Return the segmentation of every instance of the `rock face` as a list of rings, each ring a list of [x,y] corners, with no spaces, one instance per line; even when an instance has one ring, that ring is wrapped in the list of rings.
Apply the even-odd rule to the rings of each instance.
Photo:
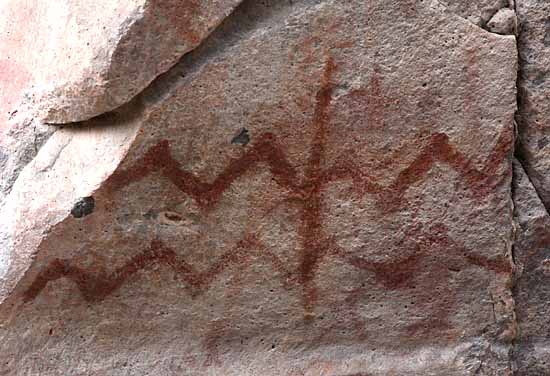
[[[40,0],[32,3],[15,0],[5,0],[1,6],[4,21],[2,33],[8,34],[7,41],[1,48],[0,70],[2,70],[2,81],[10,82],[7,92],[13,94],[26,85],[30,78],[36,80],[33,94],[37,96],[38,116],[47,122],[64,123],[85,120],[116,108],[127,102],[146,87],[153,79],[173,66],[183,54],[196,47],[239,2],[239,0],[178,0],[134,0],[112,1],[108,0],[90,1]],[[22,54],[13,48],[25,47],[26,53]],[[30,24],[31,30],[21,26]]]
[[[531,146],[531,107],[520,107],[522,157],[529,177],[517,162],[511,175],[515,137],[517,45],[514,34],[514,4],[504,1],[260,1],[229,1],[143,2],[45,2],[29,11],[42,21],[45,10],[69,15],[64,26],[36,39],[63,42],[61,51],[84,51],[63,82],[57,79],[68,59],[44,74],[45,82],[4,125],[11,138],[4,138],[3,191],[0,212],[0,374],[213,375],[529,375],[549,373],[544,363],[547,327],[545,274],[547,214],[536,193],[545,180],[530,176],[532,170],[543,175]],[[38,79],[25,73],[26,64],[9,65],[18,80],[1,99],[3,109],[11,108]],[[529,65],[521,67],[522,103],[543,104],[544,91],[533,91]],[[36,119],[65,123],[101,115],[89,121],[53,128]],[[106,12],[98,33],[92,10]],[[533,3],[517,3],[524,21]],[[499,35],[482,29],[504,27]],[[14,10],[14,1],[1,5]]]
[[[473,0],[475,1],[467,0],[438,0],[438,2],[444,5],[449,11],[466,19],[476,25],[482,27],[486,27],[489,21],[498,13],[507,8],[512,9],[514,8],[513,0]]]
[[[550,287],[548,283],[550,271],[549,235],[550,221],[549,215],[525,172],[520,164],[516,163],[514,167],[514,191],[515,213],[518,224],[518,235],[514,244],[514,253],[517,270],[514,295],[520,334],[517,341],[515,361],[518,375],[544,375],[550,373],[550,366],[546,363],[550,353],[548,345],[550,338],[547,330],[550,326],[550,319],[548,303],[550,296]]]
[[[548,207],[550,203],[550,157],[549,153],[550,129],[550,91],[549,87],[550,47],[550,23],[548,16],[550,9],[550,3],[531,0],[518,0],[517,5],[518,18],[520,23],[519,51],[521,66],[518,84],[520,108],[518,119],[519,131],[519,143],[521,158],[534,185],[544,204]]]
[[[516,5],[519,22],[519,37],[518,44],[520,60],[520,69],[518,83],[519,112],[517,117],[519,134],[518,143],[518,156],[523,166],[516,166],[515,195],[516,214],[518,225],[518,232],[514,253],[518,268],[515,286],[516,302],[520,334],[516,348],[516,367],[518,375],[543,375],[550,374],[550,364],[548,360],[550,345],[548,311],[549,283],[548,276],[548,254],[550,223],[548,208],[550,204],[550,191],[548,187],[550,180],[550,158],[547,145],[550,138],[550,89],[548,83],[548,75],[550,63],[550,22],[548,18],[550,4],[546,2],[523,0],[518,0]]]
[[[488,21],[487,26],[488,30],[495,33],[505,35],[517,35],[517,18],[514,10],[507,8],[502,8]]]
[[[0,81],[2,85],[0,92],[0,204],[22,169],[35,156],[38,149],[55,130],[43,123],[65,123],[85,120],[112,110],[128,102],[150,84],[153,79],[173,66],[183,54],[195,48],[238,4],[239,0],[177,0],[72,1],[62,0],[41,0],[35,1],[3,0],[0,5]]]

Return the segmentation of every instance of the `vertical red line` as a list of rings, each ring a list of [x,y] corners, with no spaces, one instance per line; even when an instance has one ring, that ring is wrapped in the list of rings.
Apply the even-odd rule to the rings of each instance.
[[[333,89],[331,78],[336,67],[332,58],[329,58],[326,64],[321,83],[321,87],[316,96],[316,105],[312,122],[315,132],[305,175],[304,190],[305,195],[301,215],[300,233],[302,245],[299,275],[304,295],[304,307],[308,316],[311,312],[317,299],[317,292],[313,282],[315,271],[322,253],[322,187],[323,181],[322,166],[325,153],[327,130],[329,119],[329,107],[332,101]]]

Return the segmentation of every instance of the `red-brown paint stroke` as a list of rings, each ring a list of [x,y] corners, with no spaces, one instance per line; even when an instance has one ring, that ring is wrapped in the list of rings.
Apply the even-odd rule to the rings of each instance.
[[[283,262],[275,255],[270,252],[254,237],[248,236],[237,243],[237,245],[225,253],[205,271],[199,272],[184,260],[180,258],[176,252],[165,245],[158,238],[152,241],[150,247],[130,259],[127,263],[108,274],[95,272],[71,265],[68,260],[56,259],[50,263],[46,269],[37,277],[26,291],[24,297],[25,301],[32,300],[44,289],[48,282],[62,278],[68,278],[76,284],[84,299],[89,302],[96,302],[104,299],[119,288],[128,278],[140,271],[156,265],[162,265],[170,267],[179,279],[183,280],[190,296],[195,297],[208,290],[217,275],[221,274],[224,270],[233,265],[246,265],[250,258],[256,255],[261,257],[263,261],[269,263],[273,269],[279,271],[283,276],[288,277],[290,273],[284,269]],[[250,252],[255,249],[256,253]]]
[[[407,313],[405,307],[400,319],[413,315],[412,323],[404,327],[405,333],[416,338],[432,339],[435,332],[440,339],[457,337],[459,333],[453,332],[453,326],[448,317],[455,309],[456,301],[453,297],[457,292],[450,288],[448,280],[453,276],[451,270],[458,271],[471,265],[498,273],[511,273],[511,265],[503,255],[493,259],[474,255],[461,244],[452,240],[448,234],[448,228],[440,223],[428,226],[417,225],[408,230],[405,237],[410,244],[406,245],[399,241],[396,245],[399,250],[410,248],[411,255],[380,262],[374,262],[352,255],[346,255],[342,249],[338,251],[339,259],[371,274],[379,285],[388,290],[408,290],[417,308],[421,308],[421,315]],[[324,312],[339,311],[339,319],[324,329],[322,333],[313,339],[311,343],[334,343],[336,333],[344,331],[353,331],[353,339],[366,340],[369,336],[368,320],[353,308],[366,299],[371,291],[363,284],[345,293],[345,298],[323,307]],[[433,288],[439,288],[438,295],[445,298],[438,304],[431,304],[431,295],[416,294],[420,291],[417,279],[421,274],[428,275]],[[444,253],[448,257],[444,260],[438,260],[437,253]],[[452,265],[447,264],[451,259]],[[341,319],[344,314],[346,319]]]
[[[238,179],[261,162],[267,164],[275,181],[287,191],[288,198],[299,205],[300,221],[298,231],[300,238],[298,270],[292,272],[285,270],[282,261],[265,249],[253,235],[246,235],[236,247],[228,251],[205,272],[198,272],[157,239],[152,242],[150,248],[137,255],[128,263],[108,275],[99,274],[71,265],[69,261],[56,259],[42,271],[24,294],[25,302],[34,299],[49,281],[65,277],[74,281],[87,301],[100,301],[120,287],[127,278],[154,263],[168,265],[185,281],[192,297],[207,290],[216,277],[231,265],[246,265],[253,250],[262,250],[259,255],[283,275],[286,287],[300,286],[303,293],[303,303],[307,315],[312,312],[318,298],[314,280],[319,265],[327,255],[344,258],[349,265],[374,273],[378,281],[390,289],[405,287],[418,269],[422,254],[413,254],[405,259],[374,263],[358,257],[351,257],[338,247],[335,240],[323,232],[323,195],[326,185],[341,180],[352,180],[354,189],[359,195],[371,194],[376,196],[383,211],[389,213],[403,207],[405,194],[410,187],[421,181],[436,163],[446,164],[456,171],[474,196],[482,197],[504,178],[493,173],[511,150],[512,132],[503,132],[481,170],[476,169],[473,163],[451,145],[447,136],[441,133],[433,134],[412,162],[386,187],[380,185],[352,161],[340,160],[333,166],[325,167],[325,151],[334,84],[333,75],[337,67],[333,60],[329,57],[321,79],[321,87],[316,96],[316,104],[312,122],[315,132],[303,181],[299,182],[298,175],[272,133],[265,133],[240,157],[230,161],[225,169],[210,184],[182,168],[180,163],[172,158],[169,142],[163,140],[154,146],[130,168],[114,173],[107,183],[107,190],[114,191],[142,179],[152,172],[160,173],[185,194],[191,196],[204,212],[213,208],[227,189]],[[465,257],[470,263],[497,272],[509,271],[506,260],[491,260],[465,252]]]
[[[371,127],[380,129],[384,127],[384,107],[386,104],[386,100],[382,92],[382,81],[378,66],[375,66],[370,81],[369,89],[365,96],[367,107],[367,120],[370,128]]]

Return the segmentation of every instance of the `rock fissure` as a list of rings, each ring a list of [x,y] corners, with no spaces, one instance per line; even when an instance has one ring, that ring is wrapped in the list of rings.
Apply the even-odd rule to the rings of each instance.
[[[547,286],[550,242],[549,230],[550,226],[550,195],[546,187],[549,182],[547,148],[548,129],[547,125],[550,108],[548,104],[548,90],[544,85],[549,58],[548,50],[544,48],[544,19],[550,10],[550,3],[527,0],[517,0],[515,4],[515,10],[518,17],[518,53],[517,110],[516,119],[518,126],[518,134],[516,143],[513,182],[514,216],[516,224],[516,235],[513,248],[515,264],[513,291],[518,329],[518,334],[513,345],[514,374],[519,376],[550,374],[550,366],[547,362],[550,351],[546,345],[550,339],[546,333],[550,322],[547,308],[550,297]]]
[[[514,12],[515,8],[515,4],[514,0],[485,0],[477,2],[473,1],[467,6],[460,2],[445,0],[434,0],[438,4],[446,8],[449,12],[466,20],[472,24],[484,30],[495,34],[506,35],[515,35],[517,31],[517,25]],[[476,5],[480,5],[480,9],[475,9]]]
[[[513,269],[512,281],[510,285],[510,292],[514,301],[513,314],[514,312],[514,325],[516,329],[516,333],[511,340],[511,349],[509,353],[510,367],[513,376],[515,375],[517,370],[515,356],[518,345],[519,327],[518,319],[515,304],[516,306],[515,286],[518,270],[516,256],[516,242],[518,235],[518,225],[516,217],[516,206],[515,199],[517,180],[517,174],[513,171],[510,191],[511,195],[511,200],[514,206],[514,213],[513,217],[514,221],[514,235],[511,250],[511,257],[514,268]],[[521,104],[519,87],[518,83],[520,79],[521,70],[521,66],[519,46],[519,35],[521,32],[520,26],[518,21],[516,21],[516,31],[515,29],[518,61],[518,70],[516,80],[516,98],[517,108],[515,116],[517,118]],[[514,156],[515,160],[520,161],[518,157],[520,153],[518,146],[518,140],[516,139],[514,143]],[[517,18],[517,11],[515,5],[514,0],[510,0],[513,2],[513,10]],[[515,136],[518,137],[517,123],[514,119],[515,129],[516,129]]]
[[[7,231],[9,239],[0,247],[0,298],[0,337],[6,362],[0,362],[0,373],[53,374],[70,366],[85,374],[99,369],[116,374],[122,369],[134,374],[217,374],[241,376],[311,374],[510,375],[516,323],[510,281],[514,266],[509,182],[519,184],[508,172],[514,135],[509,122],[514,110],[515,47],[510,37],[497,38],[440,9],[418,1],[259,1],[245,0],[190,52],[125,104],[92,119],[59,127],[19,176],[0,219],[0,240]],[[481,11],[497,3],[485,0],[479,7],[463,1],[466,11]],[[21,349],[21,333],[32,334]],[[190,9],[207,2],[189,1]]]
[[[515,157],[518,162],[522,167],[533,189],[537,196],[540,201],[541,205],[545,210],[548,215],[550,215],[550,206],[543,198],[539,190],[535,184],[533,178],[530,176],[528,166],[526,159],[521,150],[522,146],[516,144],[515,153]],[[521,103],[518,99],[518,104]]]

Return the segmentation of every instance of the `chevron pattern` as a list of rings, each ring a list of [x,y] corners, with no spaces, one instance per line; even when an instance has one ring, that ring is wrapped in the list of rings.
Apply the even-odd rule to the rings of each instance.
[[[433,166],[438,163],[447,165],[459,174],[466,187],[477,197],[483,197],[505,178],[494,173],[511,150],[512,132],[504,132],[497,141],[483,168],[476,170],[474,163],[453,147],[446,134],[434,133],[408,167],[404,168],[389,185],[383,187],[351,160],[342,160],[324,169],[325,150],[334,88],[332,78],[336,65],[332,59],[328,59],[321,80],[321,87],[316,96],[316,105],[312,122],[315,132],[303,181],[299,181],[297,172],[287,159],[275,135],[268,133],[262,135],[238,158],[229,161],[227,166],[210,184],[187,171],[172,156],[169,143],[164,139],[154,146],[130,168],[116,172],[107,183],[107,190],[115,191],[138,181],[154,172],[164,176],[183,193],[190,196],[204,212],[215,207],[226,190],[238,179],[261,163],[266,164],[276,182],[299,207],[298,235],[301,243],[298,250],[299,266],[297,270],[288,270],[282,260],[266,248],[254,234],[248,234],[235,246],[228,250],[205,271],[197,271],[173,250],[167,247],[158,239],[153,240],[149,247],[109,274],[99,273],[72,265],[70,260],[55,259],[40,273],[24,293],[24,301],[32,301],[50,281],[66,277],[76,284],[84,299],[90,302],[101,301],[120,287],[130,276],[155,264],[160,264],[171,268],[184,283],[189,294],[194,298],[207,290],[218,275],[235,266],[247,266],[253,256],[260,258],[272,267],[287,289],[300,288],[306,314],[312,312],[319,297],[314,280],[319,266],[327,256],[336,257],[358,269],[372,273],[387,289],[406,288],[426,256],[419,251],[405,259],[376,263],[357,256],[350,255],[338,247],[334,238],[325,233],[322,222],[323,201],[322,196],[328,184],[342,180],[352,180],[354,191],[361,195],[374,195],[379,203],[381,210],[388,212],[396,211],[403,205],[405,194],[410,187],[423,180]],[[504,258],[495,260],[482,257],[461,249],[465,262],[497,272],[509,272],[509,264]],[[451,243],[446,236],[438,235],[434,241]],[[424,234],[422,238],[431,237],[435,235]],[[456,244],[449,249],[460,249]]]

